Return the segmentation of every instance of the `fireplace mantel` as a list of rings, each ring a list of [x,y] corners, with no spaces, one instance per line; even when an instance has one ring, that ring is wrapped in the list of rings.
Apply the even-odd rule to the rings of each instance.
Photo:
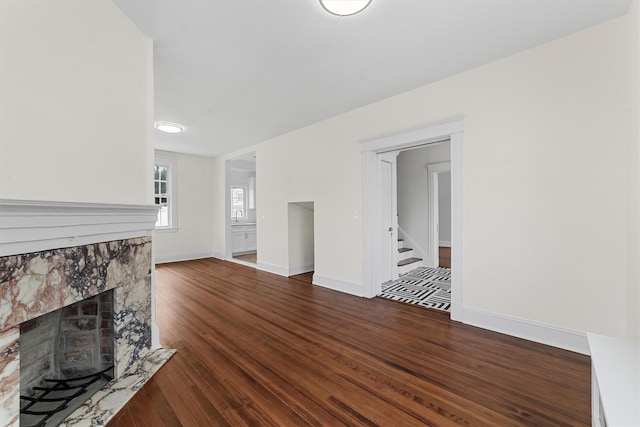
[[[14,255],[121,239],[133,238],[151,235],[157,218],[158,205],[136,205],[58,202],[0,199],[0,256]]]
[[[155,327],[152,240],[158,209],[157,205],[129,205],[15,200],[0,199],[0,332],[0,419],[8,426],[15,427],[19,426],[19,350],[20,323],[111,289],[114,289],[113,319],[115,342],[115,378],[98,398],[93,397],[69,417],[105,423],[173,352],[159,349],[158,331]],[[126,377],[124,382],[141,381],[119,397],[117,406],[107,399],[102,405],[100,399],[112,396],[113,388],[120,389],[119,381]],[[140,371],[139,366],[151,363],[149,367]],[[134,380],[128,375],[139,375]]]

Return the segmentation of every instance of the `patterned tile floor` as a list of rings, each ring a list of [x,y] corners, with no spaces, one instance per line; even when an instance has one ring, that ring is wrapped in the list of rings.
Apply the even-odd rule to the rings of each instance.
[[[398,301],[449,312],[451,305],[451,269],[445,268],[435,268],[421,267],[407,273],[396,280],[387,282],[382,285],[382,291],[378,296]]]

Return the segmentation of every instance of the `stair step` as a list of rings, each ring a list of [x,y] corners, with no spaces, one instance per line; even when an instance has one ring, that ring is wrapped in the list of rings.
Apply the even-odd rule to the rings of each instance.
[[[422,261],[422,259],[421,258],[411,257],[413,258],[409,258],[399,261],[397,265],[400,267],[410,264]]]
[[[412,249],[413,248],[408,248],[402,247],[404,248],[399,248],[398,251],[399,252],[401,253],[411,251]]]

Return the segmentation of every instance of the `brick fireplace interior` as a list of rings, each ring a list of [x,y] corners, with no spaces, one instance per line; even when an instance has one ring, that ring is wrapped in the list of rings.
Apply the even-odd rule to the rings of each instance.
[[[113,377],[114,351],[114,329],[113,318],[114,308],[113,289],[20,324],[19,346],[21,351],[20,366],[21,426],[57,425]]]

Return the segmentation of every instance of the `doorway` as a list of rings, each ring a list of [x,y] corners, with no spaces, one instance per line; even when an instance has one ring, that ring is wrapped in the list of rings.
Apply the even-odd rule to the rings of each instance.
[[[363,170],[363,227],[363,296],[374,297],[380,293],[382,281],[382,248],[384,244],[381,231],[384,227],[381,215],[382,198],[380,185],[382,172],[382,155],[391,151],[409,149],[447,140],[451,142],[450,152],[451,156],[451,239],[452,246],[451,255],[451,319],[461,321],[463,288],[462,273],[462,167],[463,118],[454,118],[415,129],[405,131],[392,135],[362,142]]]
[[[254,151],[227,161],[225,173],[226,204],[226,243],[225,251],[226,259],[238,263],[255,267],[257,263],[257,205],[256,200],[257,196],[256,177],[256,156]]]

